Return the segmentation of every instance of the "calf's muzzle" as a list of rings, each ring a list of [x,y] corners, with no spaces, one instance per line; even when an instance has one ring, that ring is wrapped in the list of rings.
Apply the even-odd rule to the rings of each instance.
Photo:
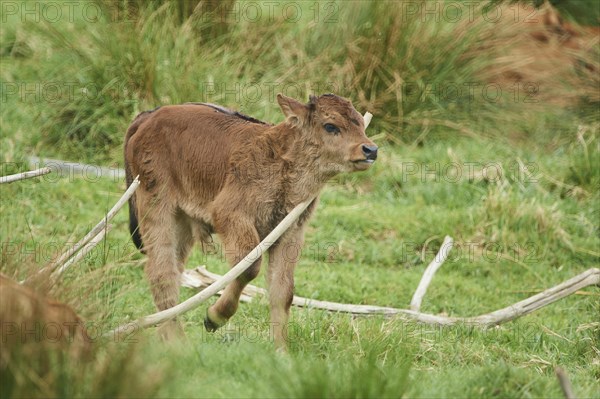
[[[378,146],[374,145],[362,145],[362,151],[366,158],[366,160],[370,160],[373,161],[377,159]]]

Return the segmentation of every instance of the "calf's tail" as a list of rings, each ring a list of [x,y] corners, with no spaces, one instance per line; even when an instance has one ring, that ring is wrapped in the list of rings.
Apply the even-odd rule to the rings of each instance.
[[[140,251],[141,253],[145,253],[143,246],[142,238],[139,229],[139,225],[136,204],[136,194],[134,193],[129,200],[129,227],[132,240],[135,245]],[[127,161],[127,146],[130,139],[136,132],[140,124],[140,117],[144,114],[140,114],[134,121],[128,130],[125,139],[124,150],[125,154],[124,161],[126,180],[127,186],[129,187],[133,181],[133,178],[130,165]]]

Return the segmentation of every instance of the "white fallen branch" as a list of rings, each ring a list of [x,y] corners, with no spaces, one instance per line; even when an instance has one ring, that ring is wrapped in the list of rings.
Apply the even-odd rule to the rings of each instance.
[[[210,272],[204,266],[200,266],[194,269],[185,269],[181,276],[181,286],[199,290],[206,288],[223,276]],[[244,288],[240,297],[240,302],[251,302],[256,297],[267,296],[267,290],[263,288],[258,287],[249,284]],[[224,290],[219,290],[216,294],[217,295],[221,296]]]
[[[525,315],[557,301],[587,286],[600,285],[600,269],[592,268],[562,283],[514,304],[487,314],[471,317],[452,317],[429,314],[407,309],[366,305],[345,304],[318,300],[294,296],[292,304],[299,307],[320,309],[332,312],[348,313],[361,316],[380,314],[388,316],[402,315],[419,322],[436,325],[454,325],[459,324],[474,325],[486,327],[498,325]],[[203,266],[195,269],[185,271],[182,281],[183,286],[200,289],[211,284],[222,276],[208,272]],[[251,298],[257,296],[263,296],[267,294],[267,290],[256,286],[248,285],[243,292],[246,297]]]
[[[70,177],[79,175],[80,176],[90,178],[96,178],[101,177],[106,178],[110,178],[116,181],[125,178],[126,175],[125,170],[117,167],[106,167],[95,165],[87,164],[71,161],[67,161],[56,159],[46,158],[42,158],[35,156],[30,156],[28,159],[31,166],[45,165],[50,167],[55,171],[61,174],[61,176],[66,176]]]
[[[47,167],[42,168],[26,172],[0,177],[0,184],[9,183],[25,179],[36,177],[50,173],[52,170]]]
[[[235,266],[205,289],[187,300],[173,307],[141,318],[129,323],[123,325],[109,332],[106,337],[118,337],[119,334],[134,331],[140,328],[144,328],[162,323],[197,307],[204,302],[217,293],[224,287],[242,274],[247,269],[267,250],[276,242],[279,238],[297,219],[306,209],[315,198],[312,198],[297,205],[258,245]]]
[[[410,309],[418,312],[420,309],[422,301],[428,287],[437,271],[442,265],[447,258],[449,253],[453,246],[453,238],[446,236],[439,251],[433,260],[427,267],[415,292],[410,303]]]
[[[135,192],[139,185],[139,176],[137,176],[126,191],[113,207],[109,211],[105,216],[90,232],[53,262],[49,265],[41,269],[38,273],[43,273],[47,271],[54,271],[59,265],[63,265],[70,258],[83,247],[100,234],[105,228],[107,224],[125,204]]]
[[[110,229],[111,229],[112,225],[108,224],[110,225],[106,225],[104,229],[84,246],[81,251],[80,251],[61,266],[53,272],[52,277],[57,278],[61,276],[71,265],[77,262],[82,259],[88,254],[103,240]]]
[[[600,269],[592,268],[558,285],[510,306],[493,312],[473,317],[450,317],[428,314],[413,310],[365,305],[355,305],[316,300],[294,296],[292,305],[322,309],[334,312],[343,312],[358,315],[382,314],[387,316],[402,315],[419,322],[437,325],[446,325],[463,324],[483,326],[493,326],[512,320],[541,308],[590,285],[600,285]],[[249,267],[292,225],[313,200],[313,198],[296,206],[275,228],[268,236],[241,261],[224,275],[212,275],[202,268],[191,271],[187,270],[182,277],[182,284],[188,286],[192,285],[197,288],[207,287],[187,300],[171,308],[146,316],[125,324],[107,333],[105,337],[118,338],[119,334],[127,333],[165,322],[199,306],[244,272]],[[430,267],[429,279],[423,278],[421,283],[423,295],[436,270],[440,267],[448,253],[447,250],[443,258],[439,258],[436,264]],[[266,290],[248,284],[241,299],[245,301],[254,296],[266,294]],[[364,115],[365,129],[369,125],[372,115],[368,112]]]

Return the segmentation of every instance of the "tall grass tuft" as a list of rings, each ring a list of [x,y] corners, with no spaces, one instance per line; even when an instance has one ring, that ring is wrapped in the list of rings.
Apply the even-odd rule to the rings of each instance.
[[[5,81],[40,80],[73,85],[74,91],[63,91],[50,101],[29,105],[42,129],[30,139],[68,158],[120,159],[120,145],[125,129],[137,112],[160,105],[194,101],[207,101],[221,103],[275,122],[280,119],[274,99],[277,90],[302,99],[313,93],[335,92],[353,99],[358,109],[369,110],[377,115],[374,127],[385,132],[391,141],[420,141],[433,131],[442,131],[443,135],[462,134],[474,135],[505,134],[505,123],[511,123],[528,136],[530,128],[519,123],[535,124],[538,119],[528,116],[542,114],[551,104],[545,101],[530,103],[515,100],[508,81],[500,80],[503,62],[514,62],[509,53],[530,43],[524,24],[492,24],[482,19],[454,21],[410,15],[402,4],[394,1],[368,2],[328,2],[336,9],[335,18],[328,22],[322,13],[316,20],[308,4],[303,4],[303,17],[292,24],[278,13],[267,23],[257,23],[245,18],[238,20],[227,19],[226,10],[232,7],[242,10],[246,2],[144,2],[132,0],[117,4],[127,12],[116,13],[111,7],[94,23],[79,20],[61,24],[30,24],[10,19],[2,33],[9,39],[2,49],[10,65],[21,66],[1,75]],[[555,98],[583,96],[593,101],[594,74],[572,67],[558,79],[545,78],[541,90]],[[490,81],[503,83],[503,97],[493,103],[469,91],[468,85],[480,85]],[[585,59],[586,65],[597,66],[598,60],[592,56]],[[583,79],[588,90],[573,89]]]
[[[0,393],[3,398],[67,398],[118,397],[156,397],[164,377],[164,367],[146,364],[143,359],[139,344],[120,345],[103,343],[95,346],[91,353],[81,359],[74,358],[59,348],[40,345],[26,349],[22,346],[13,346],[7,349],[11,351],[11,363],[2,366],[0,381]]]
[[[271,389],[275,397],[298,398],[314,398],[318,397],[337,398],[401,398],[408,389],[408,379],[409,363],[388,364],[384,366],[374,353],[368,353],[364,357],[356,359],[350,359],[345,363],[345,367],[333,367],[328,362],[315,359],[309,363],[296,361],[292,370],[277,370],[279,375],[271,381]]]

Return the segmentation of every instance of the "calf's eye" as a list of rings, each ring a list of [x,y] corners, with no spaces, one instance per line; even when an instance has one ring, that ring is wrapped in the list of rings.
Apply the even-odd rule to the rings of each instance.
[[[327,123],[328,124],[324,124],[324,128],[328,133],[337,134],[340,132],[339,128],[333,124]]]

